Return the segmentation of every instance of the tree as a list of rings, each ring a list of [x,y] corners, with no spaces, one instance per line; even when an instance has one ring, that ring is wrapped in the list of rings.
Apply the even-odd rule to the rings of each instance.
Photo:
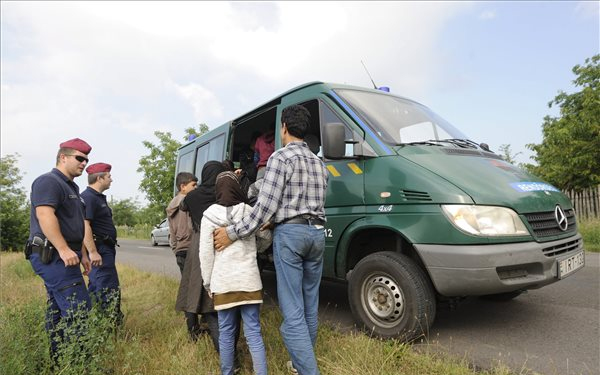
[[[138,219],[137,215],[139,210],[140,210],[139,205],[136,201],[131,198],[120,200],[113,200],[110,205],[112,210],[114,224],[117,226],[125,225],[126,226],[133,226],[138,223]]]
[[[522,152],[518,152],[515,154],[512,153],[511,146],[510,144],[504,144],[500,145],[499,150],[501,157],[507,162],[515,165],[517,164],[516,159],[516,157],[520,154],[522,154]]]
[[[554,99],[548,103],[549,107],[556,105],[560,107],[560,116],[556,117],[546,116],[542,125],[543,139],[542,144],[528,144],[527,147],[537,153],[532,158],[537,161],[538,165],[529,165],[528,169],[545,180],[564,190],[574,190],[579,191],[600,184],[600,55],[596,55],[585,60],[585,66],[576,65],[572,70],[576,77],[573,82],[576,87],[581,87],[580,91],[570,94],[560,91]]]
[[[164,217],[166,207],[173,196],[177,151],[181,144],[178,140],[173,139],[170,132],[165,132],[155,131],[154,135],[158,138],[159,144],[155,145],[149,141],[144,141],[143,145],[149,150],[149,154],[142,157],[139,162],[138,172],[142,172],[144,176],[140,182],[139,190],[144,191],[149,202],[149,214],[153,217]],[[200,136],[208,131],[208,126],[205,124],[200,124],[197,130],[190,128],[185,129],[186,137],[190,135]]]
[[[22,178],[19,168],[16,166],[19,154],[9,155],[0,158],[0,248],[3,250],[20,250],[23,248],[29,232],[29,206],[25,191],[20,185]]]
[[[202,123],[198,125],[199,129],[197,130],[192,127],[184,129],[186,136],[184,137],[184,141],[187,142],[190,140],[190,136],[192,136],[195,138],[200,136],[208,132],[209,130],[208,126],[206,124]]]

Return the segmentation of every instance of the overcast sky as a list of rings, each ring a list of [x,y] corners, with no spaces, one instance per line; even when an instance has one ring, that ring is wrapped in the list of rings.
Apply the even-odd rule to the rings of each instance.
[[[1,2],[1,155],[20,153],[19,166],[24,175],[23,186],[29,191],[32,180],[53,167],[59,143],[78,136],[92,145],[91,161],[112,163],[114,184],[106,194],[116,199],[135,198],[144,203],[146,198],[138,189],[141,174],[136,172],[139,159],[147,153],[141,141],[156,142],[153,131],[168,131],[181,141],[185,128],[206,122],[211,129],[271,99],[293,87],[311,81],[339,82],[364,87],[372,86],[360,60],[366,64],[377,85],[390,87],[392,92],[419,101],[438,113],[476,142],[487,142],[495,152],[501,144],[510,144],[519,161],[526,162],[531,154],[524,145],[542,141],[541,126],[545,115],[558,113],[546,105],[561,90],[573,92],[571,67],[600,52],[599,2],[234,2]],[[84,178],[75,179],[83,190],[87,184]]]

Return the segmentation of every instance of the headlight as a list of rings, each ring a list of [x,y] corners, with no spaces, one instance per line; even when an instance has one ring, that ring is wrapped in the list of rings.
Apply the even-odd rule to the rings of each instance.
[[[507,208],[490,206],[464,205],[442,205],[443,212],[456,227],[470,234],[481,236],[515,236],[530,235],[519,216],[512,210]]]

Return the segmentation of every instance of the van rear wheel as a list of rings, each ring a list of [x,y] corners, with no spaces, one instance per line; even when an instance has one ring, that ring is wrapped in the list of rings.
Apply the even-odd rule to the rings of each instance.
[[[349,286],[349,300],[351,309],[356,322],[366,331],[378,337],[385,338],[398,338],[404,341],[411,341],[427,333],[435,318],[436,306],[435,294],[432,287],[422,269],[407,256],[392,252],[381,252],[369,255],[358,263],[350,275]]]

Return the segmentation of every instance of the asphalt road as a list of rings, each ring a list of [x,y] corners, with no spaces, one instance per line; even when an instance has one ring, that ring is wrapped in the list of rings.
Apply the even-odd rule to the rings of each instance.
[[[573,375],[578,374],[600,374],[600,253],[586,253],[586,267],[562,281],[537,290],[530,291],[509,302],[496,302],[475,298],[468,298],[453,309],[443,305],[438,308],[436,319],[427,340],[414,346],[419,350],[441,351],[466,360],[481,368],[489,368],[499,363],[508,366],[517,373],[526,373],[525,368],[543,374]],[[132,265],[140,269],[179,278],[179,271],[170,248],[164,246],[152,247],[148,241],[120,240],[121,246],[118,250],[117,262]],[[345,284],[330,282],[322,282],[320,316],[322,321],[326,321],[344,330],[355,329],[346,297]],[[266,300],[276,303],[275,274],[267,271],[263,273]]]

